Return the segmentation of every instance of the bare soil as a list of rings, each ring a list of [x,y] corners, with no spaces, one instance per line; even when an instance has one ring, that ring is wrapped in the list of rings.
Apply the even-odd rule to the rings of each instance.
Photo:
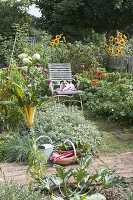
[[[116,170],[116,174],[123,177],[130,178],[132,179],[133,177],[133,152],[128,152],[126,153],[122,153],[111,156],[105,156],[101,155],[94,158],[92,163],[89,168],[91,170],[98,169],[104,167],[115,168]],[[29,166],[23,165],[20,163],[4,163],[0,165],[1,172],[0,170],[0,182],[14,180],[18,182],[18,183],[25,184],[29,182],[30,181],[30,177],[27,173],[28,167]],[[47,168],[47,174],[50,175],[55,173],[55,170],[52,165],[48,165]],[[71,165],[65,167],[67,168],[75,168],[79,165],[76,164]]]

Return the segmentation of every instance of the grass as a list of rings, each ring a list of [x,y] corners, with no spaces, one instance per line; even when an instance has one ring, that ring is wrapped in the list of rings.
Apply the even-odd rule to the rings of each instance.
[[[97,120],[97,119],[92,122],[99,128],[97,129],[103,132],[103,136],[100,147],[99,149],[100,153],[104,153],[108,154],[113,153],[119,153],[133,151],[133,127],[132,127],[129,129],[124,128],[117,124],[113,123],[101,119]]]

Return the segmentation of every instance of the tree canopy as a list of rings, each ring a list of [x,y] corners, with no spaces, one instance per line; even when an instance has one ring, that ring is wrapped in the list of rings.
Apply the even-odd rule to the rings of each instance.
[[[42,16],[43,27],[50,31],[53,34],[61,33],[62,32],[69,36],[70,36],[76,39],[82,39],[86,36],[87,36],[89,29],[93,29],[97,32],[103,33],[104,32],[108,32],[112,30],[121,29],[122,29],[131,24],[132,24],[133,20],[133,0],[110,0],[112,1],[104,0],[49,0],[36,0],[35,2],[36,4],[40,9],[42,13],[43,18]]]
[[[8,36],[13,36],[15,33],[14,25],[19,24],[20,26],[29,21],[29,16],[27,12],[27,9],[29,5],[29,1],[25,0],[21,1],[11,0],[6,1],[4,0],[5,1],[0,1],[0,34],[3,36],[10,37]]]

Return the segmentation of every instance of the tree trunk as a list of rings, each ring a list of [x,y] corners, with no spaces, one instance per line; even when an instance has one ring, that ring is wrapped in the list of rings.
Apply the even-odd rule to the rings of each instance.
[[[106,34],[106,42],[108,46],[109,44],[109,40],[111,36],[111,31],[109,29]]]

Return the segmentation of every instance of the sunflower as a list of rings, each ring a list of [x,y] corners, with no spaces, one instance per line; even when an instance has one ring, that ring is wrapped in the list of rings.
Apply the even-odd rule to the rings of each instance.
[[[121,46],[125,46],[125,40],[123,39],[122,38],[119,42],[119,43]]]
[[[56,35],[56,39],[61,39],[61,35],[62,37],[61,33],[60,35]]]
[[[118,49],[116,51],[117,56],[118,55],[122,55],[124,52],[122,50]]]
[[[55,42],[53,41],[51,41],[50,44],[50,46],[55,46]]]
[[[114,40],[115,44],[119,42],[119,39],[118,38],[114,38]]]
[[[122,55],[124,52],[122,50],[118,50],[118,55]]]
[[[112,35],[109,40],[112,41],[114,40],[114,37]]]
[[[114,53],[114,49],[113,48],[109,48],[109,51],[112,55]]]
[[[118,54],[119,50],[117,48],[115,51],[115,54]]]
[[[126,41],[127,37],[126,34],[125,36],[124,34],[123,37]]]
[[[55,39],[54,41],[55,45],[58,45],[59,43],[59,39]]]
[[[118,32],[118,37],[122,38],[122,35],[124,35],[120,32]]]

